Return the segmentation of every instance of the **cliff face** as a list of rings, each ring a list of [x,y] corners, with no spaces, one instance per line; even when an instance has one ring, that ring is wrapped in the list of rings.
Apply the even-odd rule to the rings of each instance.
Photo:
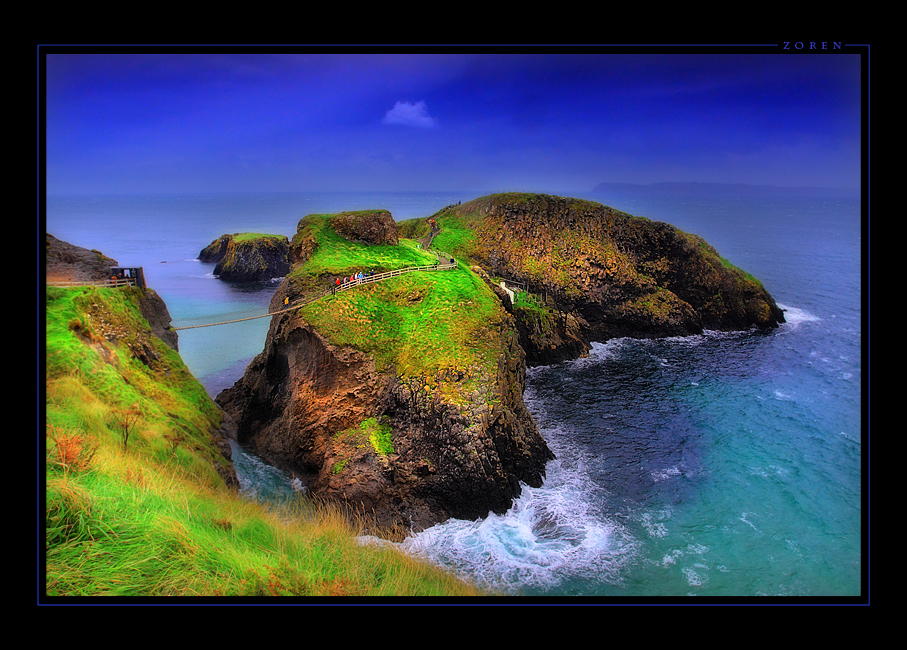
[[[382,527],[423,528],[451,517],[474,518],[508,509],[522,484],[540,486],[546,462],[552,457],[524,404],[525,362],[513,319],[483,281],[464,268],[451,271],[415,273],[320,300],[316,305],[274,317],[263,352],[253,360],[242,379],[216,398],[235,423],[237,439],[277,465],[293,472],[317,495],[348,502],[373,515]],[[330,251],[333,219],[321,220],[318,229],[307,218],[299,223],[310,243],[310,254],[289,275],[284,285],[312,286],[314,280],[299,277],[331,260],[346,256],[356,266],[384,263],[397,248],[400,255],[425,255],[415,248],[343,244],[343,255]],[[282,286],[277,295],[293,294]],[[333,266],[326,276],[343,270]]]
[[[502,325],[506,332],[494,376],[452,372],[403,379],[392,370],[376,371],[374,358],[351,347],[334,345],[301,317],[287,314],[275,319],[264,352],[251,363],[242,380],[216,398],[236,424],[237,439],[273,463],[297,474],[315,495],[352,503],[373,515],[382,527],[423,528],[451,517],[471,519],[505,511],[520,492],[520,482],[540,486],[546,461],[552,458],[521,398],[525,380],[523,356],[510,323]],[[390,445],[383,453],[369,437],[383,427]],[[449,397],[457,394],[468,395],[468,400]]]
[[[620,336],[649,337],[697,334],[706,329],[716,330],[771,329],[784,321],[783,314],[760,282],[725,261],[702,238],[681,231],[671,225],[632,216],[593,202],[552,196],[515,194],[484,197],[449,210],[440,221],[470,231],[469,245],[463,250],[492,275],[520,282],[540,297],[550,315],[517,311],[532,360],[542,362],[549,347],[549,360],[573,355],[583,348],[579,341],[604,340]]]
[[[290,265],[288,257],[290,248],[288,238],[280,235],[237,234],[224,234],[201,251],[198,258],[201,262],[216,263],[214,274],[225,280],[243,282],[268,280],[286,275]]]

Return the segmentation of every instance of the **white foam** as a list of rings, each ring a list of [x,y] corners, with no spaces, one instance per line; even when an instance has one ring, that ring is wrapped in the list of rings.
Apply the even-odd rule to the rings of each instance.
[[[659,482],[665,480],[681,475],[682,473],[678,467],[674,466],[673,467],[657,470],[650,473],[651,477],[655,482]]]
[[[820,321],[823,319],[803,309],[778,304],[779,308],[784,309],[785,324],[795,328],[804,323]]]
[[[687,567],[682,569],[683,574],[687,580],[689,586],[694,587],[701,587],[708,579],[690,567]]]
[[[429,560],[483,586],[506,592],[530,589],[548,589],[575,575],[595,575],[619,583],[624,568],[636,553],[636,543],[619,525],[605,520],[591,511],[589,494],[585,474],[549,467],[547,484],[539,489],[522,485],[522,494],[504,515],[491,514],[478,521],[449,520],[405,540],[399,546],[404,552]]]

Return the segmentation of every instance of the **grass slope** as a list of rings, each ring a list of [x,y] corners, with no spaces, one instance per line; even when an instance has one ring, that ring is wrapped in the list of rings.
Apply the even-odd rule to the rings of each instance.
[[[499,301],[481,279],[465,265],[445,271],[417,271],[328,297],[302,309],[303,316],[336,344],[352,346],[375,355],[379,371],[393,366],[400,377],[427,376],[450,371],[460,372],[477,367],[491,369],[500,348],[499,331],[503,310]],[[397,269],[436,263],[437,257],[420,249],[415,241],[403,238],[398,246],[368,245],[345,240],[331,230],[327,215],[308,216],[303,232],[317,240],[319,245],[308,261],[291,270],[290,278],[304,286],[325,286],[329,278],[364,271],[382,272]]]
[[[223,462],[209,431],[219,423],[221,414],[175,352],[155,338],[137,308],[136,289],[46,288],[45,541],[45,594],[52,597],[107,596],[151,597],[212,596],[472,596],[478,593],[445,573],[384,548],[359,546],[354,538],[361,532],[335,512],[302,500],[282,508],[269,508],[242,498],[226,486],[216,467]]]

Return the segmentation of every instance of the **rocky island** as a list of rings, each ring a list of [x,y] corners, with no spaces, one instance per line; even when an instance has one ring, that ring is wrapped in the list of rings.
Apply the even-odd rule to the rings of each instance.
[[[286,236],[255,233],[235,233],[223,235],[200,251],[198,258],[202,262],[215,263],[214,274],[223,280],[242,282],[264,281],[285,276],[290,267],[289,250],[289,241]]]
[[[705,330],[726,331],[774,328],[785,321],[782,311],[757,279],[732,265],[702,238],[665,223],[634,216],[591,201],[536,194],[511,193],[487,196],[443,210],[435,217],[443,230],[434,241],[438,247],[469,258],[491,276],[511,282],[535,300],[503,301],[515,315],[530,365],[545,364],[582,356],[591,341],[605,341],[618,337],[649,338],[700,334]],[[405,222],[400,225],[404,231],[412,230],[413,224]]]
[[[501,194],[446,208],[430,218],[439,228],[433,245],[457,258],[459,266],[451,271],[419,271],[324,298],[273,318],[263,352],[249,365],[244,376],[216,399],[235,424],[238,441],[300,478],[314,495],[350,503],[373,515],[380,527],[418,530],[451,517],[472,519],[507,510],[524,485],[540,486],[550,453],[522,399],[526,366],[582,356],[592,341],[624,336],[653,337],[695,334],[710,329],[775,328],[784,315],[758,281],[724,260],[703,240],[666,224],[632,216],[593,202],[536,194]],[[304,300],[352,274],[435,264],[438,259],[416,243],[430,230],[426,218],[395,223],[385,210],[303,217],[290,244],[293,265],[274,296],[273,305]]]
[[[313,493],[326,498],[351,502],[374,516],[381,528],[403,527],[420,529],[450,517],[474,518],[505,511],[524,484],[540,486],[550,454],[523,402],[524,360],[513,318],[483,279],[466,267],[448,271],[420,271],[332,296],[273,318],[263,352],[252,361],[243,378],[216,399],[235,423],[237,439],[271,462],[299,476]],[[309,215],[301,220],[291,245],[298,260],[276,293],[272,303],[277,307],[287,298],[293,302],[360,271],[373,272],[436,264],[439,259],[410,240],[399,240],[389,212]],[[393,236],[361,237],[361,232],[382,233],[393,224]]]

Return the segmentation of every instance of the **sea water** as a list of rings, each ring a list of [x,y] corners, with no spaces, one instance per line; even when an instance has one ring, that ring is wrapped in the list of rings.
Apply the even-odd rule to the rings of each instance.
[[[788,322],[772,332],[709,333],[658,340],[618,339],[594,344],[587,358],[528,370],[525,399],[544,437],[558,458],[549,463],[542,488],[526,487],[508,512],[474,521],[451,520],[410,537],[399,547],[500,594],[549,597],[578,596],[601,598],[856,597],[864,590],[863,339],[861,261],[863,236],[859,198],[835,196],[784,197],[648,196],[585,196],[702,236],[728,260],[759,278],[784,310]],[[310,213],[372,208],[388,208],[397,219],[426,216],[451,203],[475,197],[460,193],[340,193],[141,197],[48,197],[46,231],[70,243],[99,250],[123,264],[144,266],[148,285],[162,295],[174,319],[229,313],[267,305],[277,281],[244,286],[221,282],[212,275],[213,265],[197,262],[198,251],[224,233],[251,231],[292,235],[300,217]],[[263,346],[269,319],[179,332],[180,355],[212,395],[233,383]],[[237,448],[237,467],[250,498],[278,500],[295,491],[291,477]]]

